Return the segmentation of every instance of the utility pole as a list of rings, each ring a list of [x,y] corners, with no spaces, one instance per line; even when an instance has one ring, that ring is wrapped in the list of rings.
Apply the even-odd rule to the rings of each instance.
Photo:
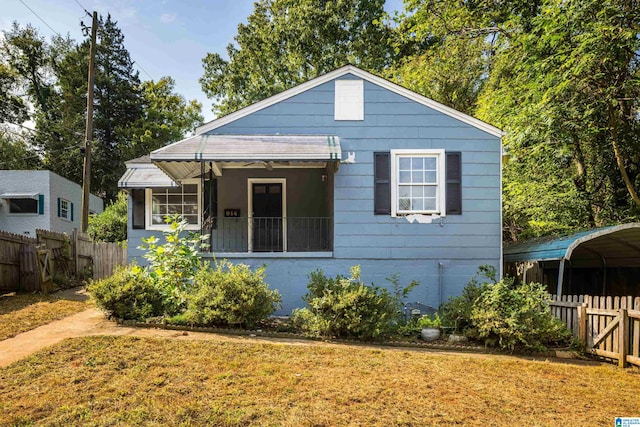
[[[94,10],[92,18],[89,62],[88,73],[88,82],[87,105],[86,121],[85,144],[85,153],[83,171],[83,180],[82,185],[83,189],[82,200],[81,231],[86,233],[88,226],[90,194],[91,160],[91,147],[93,136],[93,115],[94,93],[94,66],[96,46],[97,29],[98,23],[97,12]]]

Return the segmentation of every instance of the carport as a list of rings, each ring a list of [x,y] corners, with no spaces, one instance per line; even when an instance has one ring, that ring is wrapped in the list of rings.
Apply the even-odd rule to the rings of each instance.
[[[566,294],[568,289],[573,294],[612,295],[629,295],[640,296],[640,222],[592,229],[568,236],[509,244],[504,246],[504,270],[506,274],[514,276],[521,282],[542,282],[558,295]]]

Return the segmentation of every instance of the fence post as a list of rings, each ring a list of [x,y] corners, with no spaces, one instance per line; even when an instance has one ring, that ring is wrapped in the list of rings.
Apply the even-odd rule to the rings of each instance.
[[[72,249],[74,268],[74,273],[76,277],[79,275],[79,265],[78,248],[78,232],[77,228],[74,228],[72,234]]]
[[[587,340],[587,316],[586,309],[587,311],[586,303],[584,303],[577,308],[577,312],[579,327],[579,333],[578,337],[580,341],[585,347],[588,345]]]
[[[628,316],[627,308],[623,308],[619,310],[618,340],[619,338],[619,367],[624,368],[626,365],[626,359],[628,351],[628,347],[629,343],[627,330]]]

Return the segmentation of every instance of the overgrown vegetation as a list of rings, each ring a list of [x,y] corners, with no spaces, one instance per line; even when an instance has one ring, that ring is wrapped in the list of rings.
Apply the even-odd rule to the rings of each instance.
[[[515,284],[513,278],[505,278],[500,281],[496,281],[494,269],[482,267],[479,276],[473,278],[460,296],[452,298],[441,307],[444,322],[470,338],[484,341],[488,345],[510,350],[518,349],[537,350],[544,350],[547,344],[568,343],[571,335],[563,323],[553,316],[549,307],[551,297],[543,285],[534,283],[526,284]]]
[[[265,266],[252,271],[249,267],[243,264],[233,264],[227,261],[215,261],[215,268],[201,268],[194,277],[195,292],[187,295],[187,307],[185,313],[173,320],[195,325],[234,326],[251,327],[271,314],[279,307],[281,300],[280,294],[276,290],[271,290],[265,282]]]
[[[87,232],[94,241],[103,242],[122,242],[127,240],[127,194],[124,192],[120,192],[115,201],[107,206],[102,213],[90,216]]]
[[[386,289],[373,284],[367,285],[360,280],[360,266],[353,266],[348,277],[339,275],[334,278],[328,277],[320,270],[311,273],[307,293],[303,299],[309,307],[293,310],[293,322],[308,336],[327,338],[352,338],[364,340],[374,340],[389,337],[397,330],[402,321],[402,300],[417,283],[413,282],[405,288],[401,289],[397,286],[397,276],[390,278],[395,285],[395,292],[391,293]]]
[[[165,312],[165,302],[159,286],[153,280],[146,270],[136,264],[116,268],[112,276],[98,280],[88,282],[87,291],[92,295],[98,306],[110,316],[122,319],[139,320],[145,320],[150,317],[159,316]]]
[[[97,305],[110,315],[117,318],[143,321],[160,316],[164,322],[206,326],[227,326],[231,325],[250,326],[272,314],[279,306],[281,299],[278,291],[270,289],[264,281],[265,267],[253,271],[243,264],[232,264],[225,261],[215,261],[213,267],[210,262],[200,260],[198,253],[204,239],[196,233],[185,232],[187,223],[176,216],[169,216],[166,220],[170,227],[164,233],[164,242],[153,236],[143,240],[144,258],[150,262],[145,268],[134,264],[117,269],[113,276],[89,283],[88,290],[96,301]]]

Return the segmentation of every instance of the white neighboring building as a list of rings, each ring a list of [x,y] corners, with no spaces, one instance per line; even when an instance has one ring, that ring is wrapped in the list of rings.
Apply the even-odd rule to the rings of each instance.
[[[0,170],[0,230],[32,237],[36,236],[35,229],[42,229],[64,233],[71,234],[74,228],[80,229],[82,194],[81,186],[50,171],[44,170]],[[103,211],[104,204],[102,199],[92,194],[90,198],[89,209],[91,213],[99,213]]]

